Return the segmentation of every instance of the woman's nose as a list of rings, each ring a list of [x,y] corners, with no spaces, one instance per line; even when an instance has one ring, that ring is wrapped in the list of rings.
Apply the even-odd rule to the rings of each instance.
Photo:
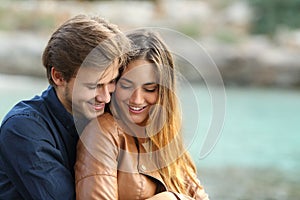
[[[130,98],[130,103],[137,105],[143,104],[144,102],[143,94],[141,90],[141,88],[136,88],[138,89],[135,89]]]

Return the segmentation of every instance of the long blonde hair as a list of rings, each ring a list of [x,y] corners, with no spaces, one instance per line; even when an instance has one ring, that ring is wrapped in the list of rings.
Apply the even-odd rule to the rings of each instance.
[[[151,110],[149,118],[151,121],[146,128],[146,132],[151,142],[151,150],[159,153],[155,160],[159,171],[167,187],[183,194],[190,195],[186,181],[186,176],[188,176],[190,180],[200,187],[201,187],[197,181],[195,176],[196,172],[196,168],[191,158],[185,149],[183,144],[183,140],[181,132],[181,116],[179,107],[179,103],[176,96],[176,85],[175,68],[173,58],[167,47],[162,40],[158,33],[148,30],[141,29],[126,34],[128,38],[132,41],[133,53],[129,58],[128,62],[138,59],[143,59],[155,64],[158,77],[158,86],[159,84],[157,106]],[[118,106],[112,97],[112,107],[118,107]],[[117,109],[111,109],[114,115],[118,115],[119,114],[113,111]]]

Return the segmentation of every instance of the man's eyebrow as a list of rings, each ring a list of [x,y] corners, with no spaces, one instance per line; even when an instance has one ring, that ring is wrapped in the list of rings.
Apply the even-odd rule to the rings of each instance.
[[[85,82],[82,84],[87,85],[97,85],[99,83],[97,82]]]
[[[94,82],[85,82],[87,83],[82,83],[83,85],[88,87],[93,86],[94,87],[104,85],[104,83]]]

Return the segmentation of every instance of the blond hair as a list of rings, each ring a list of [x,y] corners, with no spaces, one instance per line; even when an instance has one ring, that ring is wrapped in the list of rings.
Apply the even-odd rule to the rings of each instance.
[[[142,30],[136,30],[125,35],[132,41],[132,45],[133,49],[128,61],[128,62],[139,59],[143,59],[155,64],[159,82],[158,97],[157,105],[150,113],[150,117],[151,121],[146,128],[146,132],[151,142],[151,151],[157,152],[153,158],[157,165],[159,171],[167,187],[171,190],[191,196],[187,182],[187,178],[201,188],[195,176],[196,172],[196,168],[190,156],[184,147],[181,131],[181,116],[175,90],[176,86],[175,68],[173,58],[167,47],[162,40],[158,33],[152,31]],[[120,110],[114,98],[112,98],[112,103],[111,110],[115,117],[120,118],[120,113],[116,110]],[[120,70],[124,70],[125,66]]]

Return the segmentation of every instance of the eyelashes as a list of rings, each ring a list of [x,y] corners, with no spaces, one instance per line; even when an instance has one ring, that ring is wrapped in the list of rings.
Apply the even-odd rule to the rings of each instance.
[[[156,91],[158,87],[157,85],[151,86],[147,85],[143,85],[142,88],[145,92],[151,93]],[[132,90],[136,89],[133,85],[129,84],[127,84],[119,83],[120,88],[124,89],[125,90]]]

